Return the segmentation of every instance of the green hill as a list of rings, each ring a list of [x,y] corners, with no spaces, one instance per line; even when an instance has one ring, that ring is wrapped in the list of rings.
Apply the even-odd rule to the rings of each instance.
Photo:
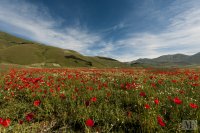
[[[100,56],[93,57],[89,56],[85,56],[77,52],[76,51],[63,49],[51,46],[47,46],[42,44],[26,40],[13,36],[4,32],[0,32],[0,63],[18,64],[22,65],[39,66],[43,66],[50,67],[54,66],[81,67],[126,67],[127,65],[118,61],[117,60],[105,57],[98,57]]]

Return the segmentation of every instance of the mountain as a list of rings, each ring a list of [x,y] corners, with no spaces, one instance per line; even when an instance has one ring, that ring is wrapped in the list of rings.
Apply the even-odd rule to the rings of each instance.
[[[144,65],[161,66],[179,66],[196,65],[200,65],[200,52],[198,53],[190,56],[188,55],[180,54],[168,55],[164,55],[156,58],[150,59],[147,58],[141,59],[136,60],[129,63],[132,66],[140,65]]]
[[[175,54],[173,55],[164,55],[157,58],[154,58],[153,61],[156,62],[168,62],[172,63],[177,62],[181,62],[189,57],[188,55],[180,54]]]
[[[0,63],[18,64],[22,65],[37,66],[45,66],[49,67],[56,66],[79,67],[126,67],[127,65],[114,59],[109,58],[105,57],[96,56],[96,57],[89,56],[85,56],[75,51],[66,49],[63,49],[51,46],[44,45],[39,43],[19,38],[4,32],[0,32]]]
[[[200,64],[200,52],[199,52],[195,54],[184,60],[187,62],[188,62],[192,64]]]

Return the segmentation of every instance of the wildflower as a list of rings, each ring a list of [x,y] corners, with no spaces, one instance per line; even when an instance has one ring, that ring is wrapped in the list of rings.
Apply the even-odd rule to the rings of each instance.
[[[3,127],[8,127],[10,125],[11,121],[10,119],[6,119],[2,121],[1,125],[5,126]]]
[[[26,120],[29,122],[33,119],[34,115],[33,113],[30,113],[26,115]]]
[[[65,99],[66,97],[64,93],[61,93],[60,96],[61,99]]]
[[[92,87],[88,87],[88,90],[92,91],[94,89]]]
[[[181,100],[177,97],[176,97],[173,99],[174,103],[178,104],[182,104],[182,100]]]
[[[3,120],[3,118],[0,118],[0,124],[2,124]]]
[[[157,106],[159,103],[159,102],[158,98],[154,100],[154,102]]]
[[[72,79],[73,77],[73,75],[69,74],[68,77],[68,79]]]
[[[155,88],[156,88],[156,84],[155,83],[151,83],[151,86]]]
[[[51,87],[50,89],[50,92],[53,93],[54,93],[54,91]]]
[[[139,95],[143,97],[147,96],[146,95],[146,93],[144,92],[140,92],[140,94]]]
[[[179,81],[175,80],[172,80],[173,83],[177,83]]]
[[[19,120],[19,123],[20,125],[23,124],[23,120]]]
[[[150,105],[149,104],[145,104],[145,108],[148,109],[150,109]]]
[[[62,89],[59,87],[58,86],[57,91],[60,91]]]
[[[77,88],[75,88],[74,91],[77,92],[80,90]]]
[[[91,100],[92,102],[96,102],[97,98],[96,97],[92,97]]]
[[[85,123],[87,125],[85,126],[92,127],[94,126],[94,121],[91,119],[87,119]]]
[[[109,93],[108,91],[106,95],[108,96],[106,97],[108,97],[112,96],[111,95],[110,91]]]
[[[39,106],[41,102],[40,100],[35,100],[34,102],[34,106]]]
[[[159,116],[157,116],[157,121],[159,125],[163,127],[167,125],[163,122],[163,119]]]
[[[191,103],[189,104],[191,108],[198,108],[198,105],[193,103]]]

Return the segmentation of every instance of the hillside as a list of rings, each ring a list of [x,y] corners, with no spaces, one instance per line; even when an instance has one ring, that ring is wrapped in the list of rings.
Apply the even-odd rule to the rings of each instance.
[[[0,32],[0,63],[7,63],[24,65],[37,66],[45,66],[50,67],[54,66],[81,67],[126,67],[126,65],[125,64],[113,59],[105,57],[98,57],[100,56],[93,57],[89,56],[85,56],[75,51],[71,50],[63,49],[51,46],[47,46],[42,44],[26,40],[19,38],[3,32]]]
[[[144,58],[146,59],[139,59],[135,61],[130,62],[131,66],[140,65],[144,65],[161,66],[182,66],[195,65],[199,65],[200,63],[200,52],[198,53],[190,56],[188,55],[180,54],[168,55],[164,55],[156,58],[150,59]]]

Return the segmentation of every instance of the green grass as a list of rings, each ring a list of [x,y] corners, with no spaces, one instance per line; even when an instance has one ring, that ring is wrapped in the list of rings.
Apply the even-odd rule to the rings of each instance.
[[[32,44],[24,44],[20,45],[17,45],[9,47],[5,49],[0,52],[1,59],[5,61],[3,62],[10,63],[19,64],[24,65],[36,63],[44,62],[44,60],[41,52],[39,48],[36,46]]]

